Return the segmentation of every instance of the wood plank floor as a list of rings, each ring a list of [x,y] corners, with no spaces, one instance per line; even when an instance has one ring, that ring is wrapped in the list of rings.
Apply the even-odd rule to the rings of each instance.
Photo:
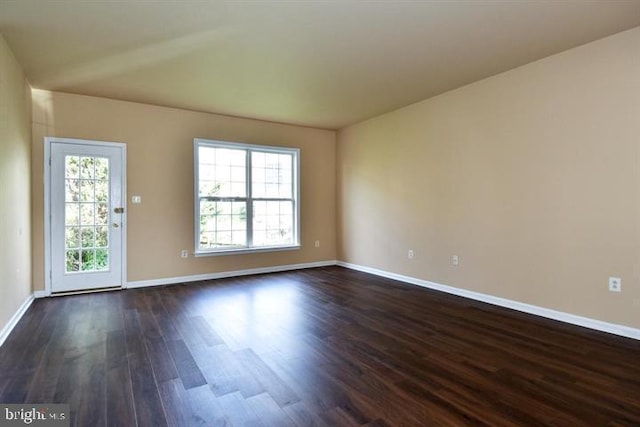
[[[468,426],[640,426],[640,342],[576,327],[341,268],[331,267],[181,285],[36,300],[0,350],[0,403],[70,403],[74,426]]]

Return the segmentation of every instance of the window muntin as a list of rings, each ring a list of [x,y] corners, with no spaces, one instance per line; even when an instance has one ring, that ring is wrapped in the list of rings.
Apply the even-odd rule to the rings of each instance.
[[[196,201],[195,246],[197,255],[295,248],[299,247],[299,206],[298,201],[299,149],[272,147],[196,139],[194,143],[195,161],[195,185]]]

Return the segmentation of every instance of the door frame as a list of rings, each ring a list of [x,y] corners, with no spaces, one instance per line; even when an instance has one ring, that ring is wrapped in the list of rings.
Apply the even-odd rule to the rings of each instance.
[[[122,215],[121,266],[121,289],[127,289],[127,266],[126,262],[127,258],[127,199],[126,186],[127,181],[126,148],[126,143],[106,141],[78,139],[74,138],[44,137],[44,173],[43,177],[44,185],[44,256],[45,296],[52,296],[52,266],[51,262],[53,242],[51,224],[52,220],[51,211],[51,147],[52,143],[62,143],[72,145],[99,146],[119,149],[122,156],[122,178],[121,183],[122,187],[123,203],[125,209]],[[78,291],[78,293],[94,292],[91,290],[87,291]],[[61,294],[75,293],[72,291]]]

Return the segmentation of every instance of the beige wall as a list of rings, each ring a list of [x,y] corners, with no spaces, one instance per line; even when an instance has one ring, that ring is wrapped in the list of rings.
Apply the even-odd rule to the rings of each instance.
[[[338,255],[341,260],[614,323],[640,328],[640,27],[547,58],[347,128],[338,133]],[[608,276],[621,276],[623,293],[610,293],[607,289]],[[460,266],[451,266],[450,256],[460,255]],[[416,252],[413,261],[406,258],[409,248]]]
[[[34,289],[44,288],[43,243],[43,138],[51,136],[122,142],[127,144],[127,179],[128,195],[142,195],[142,205],[128,205],[128,281],[149,280],[271,266],[331,260],[335,260],[335,132],[182,110],[100,98],[34,90],[33,103],[33,267]],[[301,227],[302,249],[291,251],[181,259],[179,255],[181,249],[193,250],[193,137],[301,148]],[[321,240],[320,248],[314,248],[314,240]]]
[[[1,34],[0,36],[0,328],[1,330],[31,294],[31,224],[30,185],[31,116],[30,88],[19,65]]]

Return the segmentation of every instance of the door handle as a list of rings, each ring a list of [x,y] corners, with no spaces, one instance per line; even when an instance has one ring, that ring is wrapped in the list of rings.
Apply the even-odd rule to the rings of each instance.
[[[117,213],[122,214],[124,212],[124,208],[122,207],[118,207],[114,209],[114,212]]]
[[[114,223],[111,225],[115,228],[118,228],[119,226],[119,224],[118,223]]]

